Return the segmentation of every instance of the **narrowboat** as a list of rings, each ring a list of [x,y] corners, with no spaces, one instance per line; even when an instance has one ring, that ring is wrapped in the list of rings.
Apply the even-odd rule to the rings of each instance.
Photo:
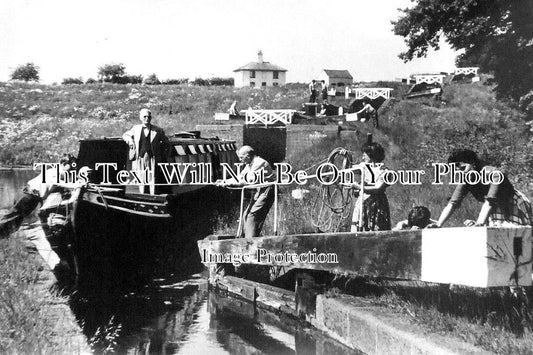
[[[214,186],[214,182],[223,177],[224,169],[233,168],[238,161],[235,142],[213,138],[201,138],[199,132],[187,132],[169,136],[170,148],[166,163],[179,163],[181,178],[178,182],[160,186],[161,193],[153,195],[139,192],[138,186],[128,186],[118,175],[118,171],[131,171],[131,163],[128,158],[129,146],[119,138],[80,140],[77,169],[89,169],[88,183],[65,194],[51,194],[42,206],[39,215],[51,244],[65,264],[78,274],[122,274],[121,280],[128,282],[138,278],[144,273],[171,272],[177,268],[183,270],[182,266],[193,271],[202,267],[196,257],[196,241],[211,233],[218,218],[232,211],[238,198],[234,192]],[[103,168],[97,168],[97,164],[109,164],[108,177]],[[197,182],[199,176],[202,183]]]

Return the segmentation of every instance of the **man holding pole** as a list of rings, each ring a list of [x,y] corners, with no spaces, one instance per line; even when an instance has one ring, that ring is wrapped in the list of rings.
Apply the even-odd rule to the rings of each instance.
[[[276,180],[276,175],[269,163],[264,159],[257,155],[252,147],[248,146],[244,146],[239,149],[238,154],[239,159],[245,166],[240,175],[240,183],[246,185],[246,176],[252,174],[261,174],[264,178],[262,182],[267,183],[257,187],[256,191],[241,218],[244,222],[244,226],[243,230],[245,238],[249,238],[258,237],[260,233],[267,215],[275,199],[275,186],[268,183]]]

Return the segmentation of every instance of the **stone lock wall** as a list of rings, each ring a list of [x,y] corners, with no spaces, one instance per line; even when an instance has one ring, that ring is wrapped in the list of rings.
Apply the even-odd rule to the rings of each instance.
[[[261,156],[271,163],[281,162],[288,156],[298,154],[310,148],[315,144],[326,138],[334,138],[340,133],[337,125],[304,125],[272,126],[267,127],[256,125],[230,124],[220,124],[216,125],[197,125],[195,129],[201,131],[202,137],[213,137],[217,136],[222,139],[235,140],[238,147],[245,145],[250,145],[256,150],[257,154]]]

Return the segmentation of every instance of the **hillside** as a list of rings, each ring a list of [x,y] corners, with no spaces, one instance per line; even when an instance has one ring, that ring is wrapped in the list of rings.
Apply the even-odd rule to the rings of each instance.
[[[169,133],[192,129],[199,123],[212,123],[214,112],[225,112],[234,100],[238,101],[240,108],[299,108],[300,104],[305,101],[305,91],[285,88],[271,88],[263,90],[243,89],[236,89],[232,87],[209,87],[173,85],[155,86],[104,84],[48,86],[35,84],[15,83],[0,83],[0,142],[3,148],[0,152],[0,164],[30,164],[37,161],[56,161],[63,152],[77,152],[77,141],[81,139],[118,136],[138,122],[138,112],[141,107],[147,107],[152,110],[154,117],[154,124],[161,126]]]

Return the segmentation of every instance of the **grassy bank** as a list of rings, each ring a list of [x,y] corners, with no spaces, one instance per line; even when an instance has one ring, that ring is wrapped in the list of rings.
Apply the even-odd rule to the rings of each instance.
[[[0,152],[0,164],[20,164],[27,165],[37,162],[57,161],[58,157],[65,152],[77,153],[79,139],[83,139],[119,136],[133,125],[138,123],[138,112],[141,107],[147,107],[152,110],[155,124],[163,127],[168,134],[181,131],[194,129],[197,124],[213,123],[214,112],[226,112],[233,101],[237,100],[239,108],[298,108],[305,99],[306,94],[304,89],[270,88],[264,90],[238,89],[231,87],[207,87],[172,85],[156,86],[101,84],[53,86],[18,83],[0,83],[0,143],[3,148]]]
[[[50,304],[66,302],[57,292],[44,292],[39,284],[40,271],[42,267],[32,258],[28,258],[28,252],[20,240],[14,237],[0,241],[0,354],[40,354],[65,353],[68,348],[68,339],[58,339],[55,333],[56,320],[52,318],[47,314]]]

